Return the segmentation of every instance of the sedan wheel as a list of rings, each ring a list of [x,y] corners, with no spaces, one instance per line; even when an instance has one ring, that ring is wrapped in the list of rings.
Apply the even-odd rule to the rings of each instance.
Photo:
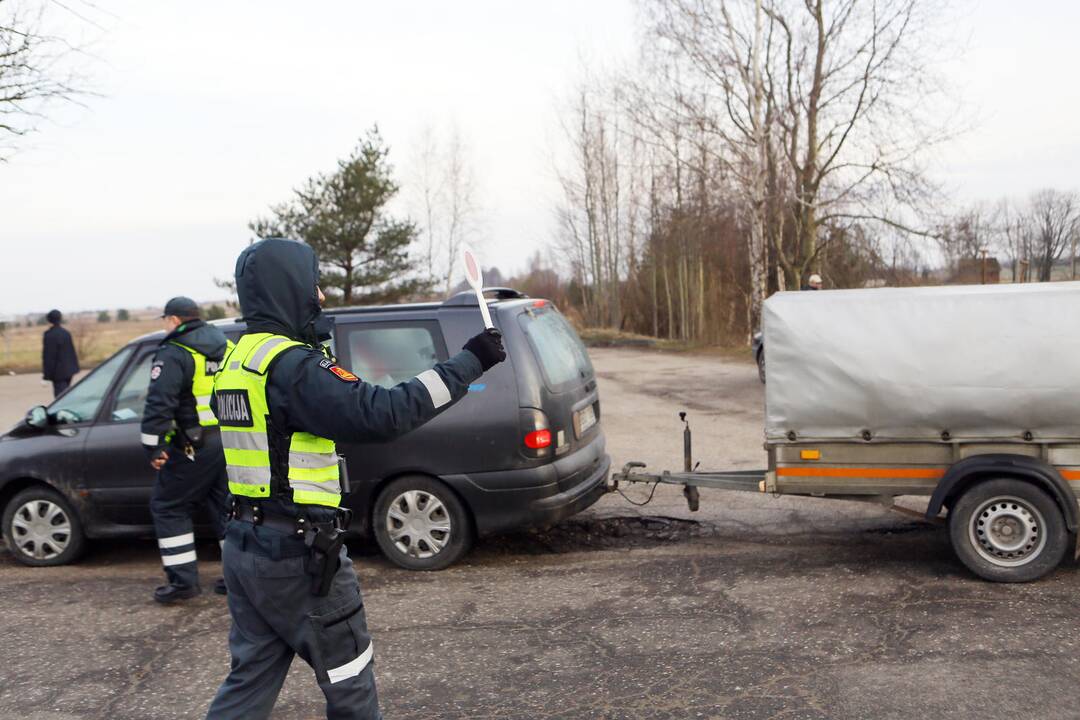
[[[464,504],[448,486],[433,478],[425,476],[407,476],[396,479],[382,489],[375,502],[372,526],[379,546],[388,559],[402,567],[414,570],[435,570],[447,567],[466,553],[472,541],[472,523]]]
[[[26,565],[41,566],[62,565],[73,561],[81,553],[85,543],[80,520],[70,504],[61,494],[47,487],[31,487],[19,493],[10,501],[3,514],[3,535],[15,559]]]
[[[66,512],[59,506],[48,500],[31,500],[16,508],[12,522],[12,534],[15,547],[21,552],[38,560],[50,560],[59,556],[69,545],[71,538],[71,522]]]

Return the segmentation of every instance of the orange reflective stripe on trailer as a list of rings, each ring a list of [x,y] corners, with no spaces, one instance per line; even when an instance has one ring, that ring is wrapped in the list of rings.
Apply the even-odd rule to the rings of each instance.
[[[1072,481],[1080,481],[1080,470],[1069,470],[1059,469],[1060,473],[1065,480]]]
[[[940,479],[945,476],[946,468],[897,468],[875,467],[815,467],[781,467],[776,470],[778,477],[805,477],[850,478],[899,479]]]

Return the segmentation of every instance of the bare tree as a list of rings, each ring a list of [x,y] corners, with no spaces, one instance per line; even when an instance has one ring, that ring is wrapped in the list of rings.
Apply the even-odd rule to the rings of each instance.
[[[480,208],[477,197],[478,193],[468,145],[456,125],[451,125],[444,140],[434,128],[429,126],[422,131],[412,163],[411,203],[421,218],[421,231],[424,253],[431,278],[444,288],[446,295],[452,291],[454,273],[458,270],[458,258],[464,245],[475,243],[480,235]]]
[[[921,114],[938,89],[933,73],[922,72],[934,61],[937,47],[928,31],[938,0],[643,0],[645,26],[639,63],[619,77],[585,83],[565,117],[572,157],[558,169],[564,195],[557,211],[561,242],[573,277],[569,294],[588,324],[615,326],[691,342],[743,340],[758,326],[762,301],[769,291],[800,288],[810,271],[823,272],[832,287],[927,282],[930,277],[921,253],[937,232],[916,227],[917,223],[949,231],[946,250],[962,254],[993,239],[998,229],[984,217],[955,218],[949,223],[927,221],[938,193],[921,172],[921,154],[949,135]]]
[[[96,325],[86,313],[80,313],[68,322],[68,327],[71,334],[78,358],[84,362],[96,351],[98,343],[98,331]]]
[[[47,32],[45,28],[45,4],[27,2],[23,0],[0,0],[0,163],[9,157],[17,139],[32,131],[53,103],[72,101],[82,94],[85,81],[71,66],[72,56],[86,57],[68,41]],[[73,13],[82,21],[100,27],[81,14]]]
[[[436,276],[435,269],[437,260],[442,259],[437,236],[436,219],[441,208],[443,187],[440,177],[440,162],[438,144],[434,127],[428,124],[423,129],[418,140],[415,144],[415,154],[413,159],[410,197],[421,217],[421,230],[423,238],[423,254],[426,259],[426,266],[433,280]]]
[[[1054,266],[1067,248],[1075,246],[1080,228],[1080,197],[1075,193],[1068,193],[1050,189],[1045,189],[1034,194],[1029,201],[1028,219],[1033,243],[1033,266],[1037,268],[1039,281],[1044,282],[1051,280]]]
[[[677,91],[691,115],[698,97],[720,99],[701,104],[702,119],[734,153],[751,207],[772,208],[764,224],[769,232],[773,252],[789,287],[797,287],[809,270],[819,268],[822,226],[862,220],[914,231],[901,209],[919,208],[935,193],[918,164],[922,153],[949,134],[927,119],[922,110],[939,89],[928,67],[935,54],[925,45],[935,0],[880,0],[876,2],[808,0],[651,0],[653,35],[693,71]],[[762,195],[761,172],[765,173],[767,191]],[[751,225],[751,248],[758,233]]]
[[[770,49],[766,46],[765,32],[766,10],[761,0],[733,4],[711,0],[652,0],[652,33],[661,46],[658,56],[678,67],[676,84],[672,89],[670,105],[687,123],[714,134],[722,145],[729,172],[738,179],[736,186],[741,196],[749,235],[747,247],[749,270],[748,328],[757,328],[767,287],[766,229],[768,224],[768,202],[767,189],[773,144],[770,100],[765,87],[765,66],[769,64]]]
[[[949,222],[935,232],[935,238],[944,256],[949,269],[955,273],[959,270],[962,262],[976,259],[996,248],[1001,248],[1007,244],[1000,241],[1002,217],[1000,207],[988,208],[978,203],[961,211],[951,218]]]
[[[572,273],[583,289],[582,299],[586,320],[593,325],[619,327],[623,320],[623,284],[628,272],[636,272],[636,252],[646,234],[647,214],[647,177],[642,168],[643,145],[623,127],[626,122],[621,86],[599,87],[587,80],[579,89],[573,107],[573,121],[565,128],[572,150],[572,158],[558,171],[564,197],[557,211],[563,249]]]
[[[1030,281],[1030,271],[1033,246],[1031,227],[1025,214],[1008,198],[1003,198],[997,204],[994,211],[997,228],[997,249],[1006,259],[1007,264],[1011,266],[1011,281],[1015,283]]]

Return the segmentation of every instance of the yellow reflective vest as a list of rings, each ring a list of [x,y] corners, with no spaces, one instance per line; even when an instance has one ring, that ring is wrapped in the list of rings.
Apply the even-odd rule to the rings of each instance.
[[[299,504],[338,507],[341,497],[339,461],[334,442],[305,432],[292,433],[279,440],[283,456],[287,451],[287,468],[271,466],[268,428],[269,412],[266,390],[274,360],[284,351],[304,344],[282,336],[269,333],[245,334],[225,358],[221,369],[214,379],[213,388],[227,469],[229,490],[235,496],[262,498],[280,495]]]
[[[218,421],[210,406],[210,401],[214,385],[214,377],[220,366],[220,361],[211,360],[201,353],[177,341],[170,341],[170,343],[190,353],[194,362],[191,391],[194,397],[199,424],[203,427],[218,426]],[[232,341],[227,341],[226,357],[233,347]]]

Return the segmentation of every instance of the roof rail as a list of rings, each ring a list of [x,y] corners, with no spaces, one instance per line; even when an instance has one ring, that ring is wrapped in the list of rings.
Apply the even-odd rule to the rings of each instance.
[[[529,296],[515,289],[506,287],[486,287],[481,290],[486,295],[493,294],[496,301],[529,298]],[[445,306],[478,305],[475,293],[471,290],[457,293],[441,303]]]

